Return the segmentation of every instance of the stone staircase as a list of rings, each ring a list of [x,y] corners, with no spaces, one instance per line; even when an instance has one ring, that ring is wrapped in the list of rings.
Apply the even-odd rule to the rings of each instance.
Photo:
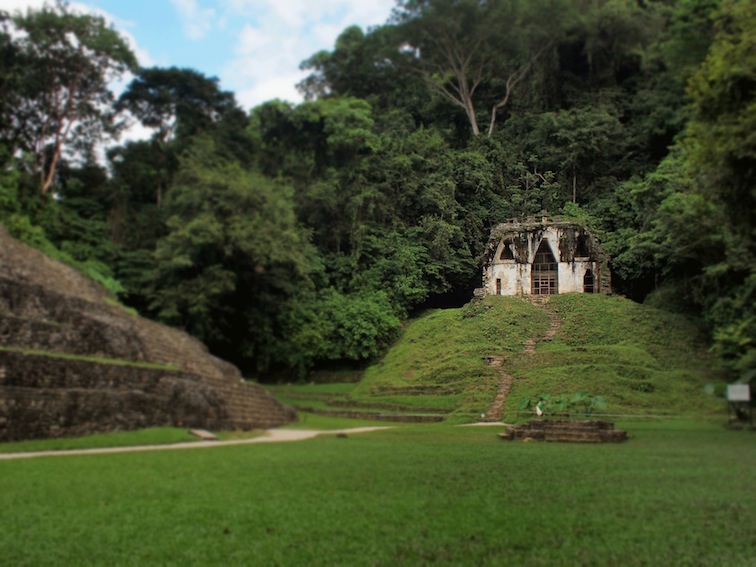
[[[487,410],[483,421],[492,422],[501,420],[504,407],[515,378],[503,369],[504,357],[498,355],[486,357],[486,363],[497,370],[500,376],[500,383],[494,398]],[[557,314],[547,306],[550,296],[546,295],[531,296],[523,297],[528,302],[544,310],[549,318],[549,329],[541,336],[528,338],[523,347],[522,354],[529,355],[535,354],[537,343],[553,340],[561,326],[561,321]]]
[[[627,433],[623,430],[615,429],[613,423],[600,420],[552,420],[548,419],[540,420],[536,419],[524,424],[516,425],[508,428],[506,432],[498,436],[505,440],[540,441],[563,442],[577,442],[590,443],[609,442],[618,443],[627,439]]]
[[[201,376],[204,381],[218,391],[225,399],[227,403],[231,428],[236,429],[269,428],[296,420],[296,414],[293,408],[280,403],[259,385],[245,382],[236,367],[209,354],[205,346],[198,340],[180,331],[172,329],[146,319],[139,319],[135,326],[135,331],[142,341],[147,359],[153,362],[176,365],[183,371]]]
[[[549,318],[549,327],[544,335],[537,337],[532,337],[527,340],[523,349],[523,354],[534,354],[538,343],[550,341],[554,339],[561,325],[561,320],[558,316],[548,305],[550,297],[549,295],[533,295],[529,296],[525,296],[525,300],[546,312]]]
[[[487,364],[498,371],[500,378],[499,386],[492,402],[487,410],[483,420],[491,422],[500,421],[505,404],[513,383],[514,377],[503,370],[504,356],[493,356],[486,359]]]
[[[139,361],[147,360],[141,342],[133,331],[133,317],[121,308],[59,293],[45,286],[11,280],[0,275],[0,346],[5,346],[55,352],[68,352],[73,354]]]

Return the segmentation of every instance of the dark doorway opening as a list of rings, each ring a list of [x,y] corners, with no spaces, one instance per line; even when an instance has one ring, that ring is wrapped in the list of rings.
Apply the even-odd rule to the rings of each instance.
[[[505,242],[502,249],[500,256],[500,260],[515,260],[514,255],[511,248],[511,243]]]
[[[584,293],[595,293],[595,280],[593,272],[589,268],[586,272],[583,279]]]
[[[542,240],[537,250],[531,271],[531,293],[534,295],[550,295],[559,293],[558,284],[558,264],[546,240]]]
[[[590,257],[589,249],[586,235],[578,235],[577,240],[577,247],[575,255],[577,257]]]

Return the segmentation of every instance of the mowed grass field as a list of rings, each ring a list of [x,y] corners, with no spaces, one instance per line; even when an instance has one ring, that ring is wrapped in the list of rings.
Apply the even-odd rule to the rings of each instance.
[[[332,433],[307,441],[188,450],[0,460],[0,565],[287,565],[410,566],[420,565],[627,566],[639,565],[756,566],[756,432],[725,430],[724,402],[706,392],[722,376],[704,348],[697,330],[687,319],[617,298],[576,295],[551,298],[549,312],[516,298],[488,298],[459,309],[430,311],[408,324],[400,340],[354,383],[280,385],[269,388],[281,400],[315,410],[356,410],[361,417],[380,412],[444,415],[445,422],[431,425],[401,425],[382,431],[338,437]],[[514,379],[503,418],[526,419],[518,413],[519,402],[542,394],[567,395],[580,391],[603,396],[632,438],[618,445],[505,442],[496,437],[503,427],[456,427],[486,412],[502,376],[485,361],[497,356]],[[188,437],[184,430],[158,428],[144,431],[0,445],[1,452],[184,442]],[[352,420],[303,412],[293,428],[318,429],[393,425],[382,421]],[[533,354],[522,354],[527,341],[542,337],[555,317],[560,323],[553,340],[539,343]],[[666,419],[646,420],[647,414],[666,415]]]
[[[116,455],[60,456],[0,462],[0,565],[336,565],[676,565],[747,566],[756,564],[756,438],[752,431],[730,431],[713,422],[650,421],[621,423],[631,435],[629,442],[613,445],[502,442],[495,427],[454,427],[448,424],[400,426],[394,429],[339,438],[332,434],[302,442]],[[309,415],[308,423],[315,428],[319,418]]]

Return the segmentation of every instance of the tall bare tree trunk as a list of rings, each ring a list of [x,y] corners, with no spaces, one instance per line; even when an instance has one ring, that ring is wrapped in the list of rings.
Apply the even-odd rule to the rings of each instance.
[[[576,192],[577,194],[576,185],[576,168],[574,164],[573,166],[573,203],[576,203]]]
[[[473,133],[476,137],[480,135],[480,130],[478,124],[472,99],[467,99],[465,106],[465,110],[472,129]]]
[[[45,195],[48,191],[54,180],[57,166],[61,153],[61,148],[59,144],[55,149],[46,174],[44,171],[44,164],[42,164],[43,169],[42,172],[43,179],[41,187],[41,193]]]

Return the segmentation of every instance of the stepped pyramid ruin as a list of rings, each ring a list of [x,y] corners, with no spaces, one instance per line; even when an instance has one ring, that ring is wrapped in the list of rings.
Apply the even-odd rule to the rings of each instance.
[[[10,237],[5,229],[0,226],[0,441],[67,436],[159,426],[195,427],[217,430],[270,428],[296,420],[295,410],[277,401],[258,385],[244,382],[236,367],[209,354],[203,344],[185,333],[132,314],[112,301],[106,289],[67,266]]]

